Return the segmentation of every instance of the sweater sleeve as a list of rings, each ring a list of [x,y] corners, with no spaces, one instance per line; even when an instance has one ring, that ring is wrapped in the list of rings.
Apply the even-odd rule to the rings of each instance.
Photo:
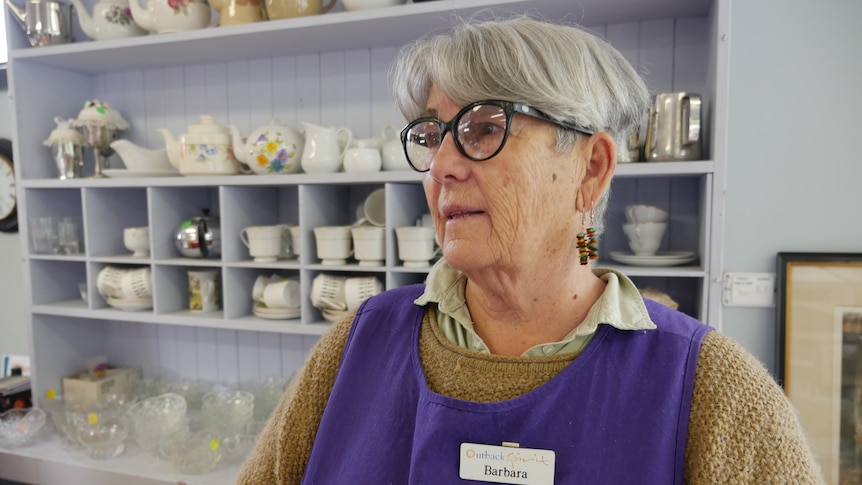
[[[254,449],[242,466],[236,480],[236,484],[299,484],[303,476],[323,413],[332,390],[354,315],[353,313],[331,328],[314,347],[310,355],[291,383],[271,416]]]
[[[698,361],[690,419],[686,454],[685,483],[690,485],[723,483],[746,484],[820,484],[824,483],[817,463],[809,446],[794,408],[780,387],[761,363],[737,343],[721,333],[713,331],[704,338]]]

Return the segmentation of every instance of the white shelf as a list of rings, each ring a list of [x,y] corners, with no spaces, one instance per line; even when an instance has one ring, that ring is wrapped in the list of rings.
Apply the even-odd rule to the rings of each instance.
[[[104,484],[142,485],[161,484],[211,485],[233,484],[239,471],[240,463],[221,463],[210,473],[194,475],[178,473],[168,461],[155,458],[143,452],[132,439],[127,440],[125,452],[117,457],[107,460],[95,460],[90,458],[81,450],[65,450],[56,435],[51,435],[29,446],[11,449],[0,448],[0,476],[26,483],[42,484],[87,485]]]

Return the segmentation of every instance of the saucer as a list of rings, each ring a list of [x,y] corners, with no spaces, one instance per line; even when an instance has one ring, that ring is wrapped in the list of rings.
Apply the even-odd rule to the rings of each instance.
[[[611,251],[609,255],[611,259],[625,264],[637,266],[672,266],[684,264],[693,261],[697,259],[697,255],[693,252],[689,251],[659,251],[656,255],[644,256],[636,255],[630,252]]]
[[[252,310],[254,315],[260,318],[272,320],[292,319],[299,318],[301,313],[301,308],[270,308],[261,303],[256,303]]]
[[[105,176],[112,178],[134,178],[155,177],[176,176],[180,176],[179,172],[173,171],[156,170],[154,171],[136,171],[125,169],[103,169],[102,172]]]
[[[322,315],[324,319],[331,323],[337,323],[347,315],[349,311],[325,310],[321,310]]]
[[[137,311],[151,309],[153,305],[152,299],[126,299],[107,297],[106,300],[109,305],[115,308],[126,311]]]

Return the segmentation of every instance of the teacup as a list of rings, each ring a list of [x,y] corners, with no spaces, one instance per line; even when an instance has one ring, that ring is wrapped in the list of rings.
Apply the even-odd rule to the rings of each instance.
[[[364,220],[375,226],[386,226],[385,189],[377,189],[367,196],[364,202],[363,209]]]
[[[628,238],[630,248],[635,255],[640,256],[652,256],[656,254],[661,244],[662,239],[667,227],[667,223],[663,222],[646,222],[642,223],[623,223],[623,230]]]
[[[345,293],[346,276],[336,276],[324,273],[321,273],[314,278],[310,296],[310,301],[314,307],[325,310],[346,311],[347,307]]]
[[[152,297],[152,283],[151,270],[149,267],[128,269],[109,266],[106,266],[98,273],[96,286],[98,291],[103,297],[126,300],[136,299],[137,300],[148,299]]]
[[[358,308],[362,302],[369,298],[382,292],[383,290],[383,285],[381,281],[375,277],[371,276],[365,277],[351,277],[346,279],[344,286],[345,299],[348,310],[354,310]]]
[[[262,297],[263,303],[269,308],[299,308],[301,304],[300,297],[300,286],[298,281],[290,279],[283,279],[279,281],[270,282],[265,286]]]
[[[288,224],[279,224],[283,231],[282,235],[283,239],[282,244],[282,251],[279,258],[284,259],[298,258],[299,252],[300,229],[298,225]]]
[[[145,226],[139,227],[128,227],[124,228],[123,237],[124,244],[127,249],[133,252],[132,256],[143,258],[149,257],[150,246],[149,235],[149,227]]]
[[[395,229],[398,243],[398,254],[405,267],[421,267],[428,266],[431,259],[436,255],[434,235],[436,234],[433,228],[422,226],[404,226]]]
[[[639,204],[635,205],[630,205],[625,207],[625,215],[628,223],[664,222],[667,222],[669,215],[667,211],[652,205]]]
[[[354,251],[354,256],[358,261],[360,266],[380,266],[384,264],[385,258],[385,228],[374,226],[356,226],[351,229],[353,239]]]
[[[286,226],[280,225],[274,225],[272,226],[250,226],[245,228],[240,231],[240,237],[242,241],[248,248],[250,256],[257,262],[275,262],[282,255],[286,240],[285,241]]]
[[[317,250],[317,255],[323,265],[342,265],[346,264],[347,260],[353,253],[351,232],[351,226],[322,226],[314,228]]]

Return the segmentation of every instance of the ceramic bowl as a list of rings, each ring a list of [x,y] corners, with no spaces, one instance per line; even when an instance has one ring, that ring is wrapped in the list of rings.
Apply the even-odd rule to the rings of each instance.
[[[405,4],[407,0],[343,0],[345,10],[350,11],[378,8],[391,6]]]

